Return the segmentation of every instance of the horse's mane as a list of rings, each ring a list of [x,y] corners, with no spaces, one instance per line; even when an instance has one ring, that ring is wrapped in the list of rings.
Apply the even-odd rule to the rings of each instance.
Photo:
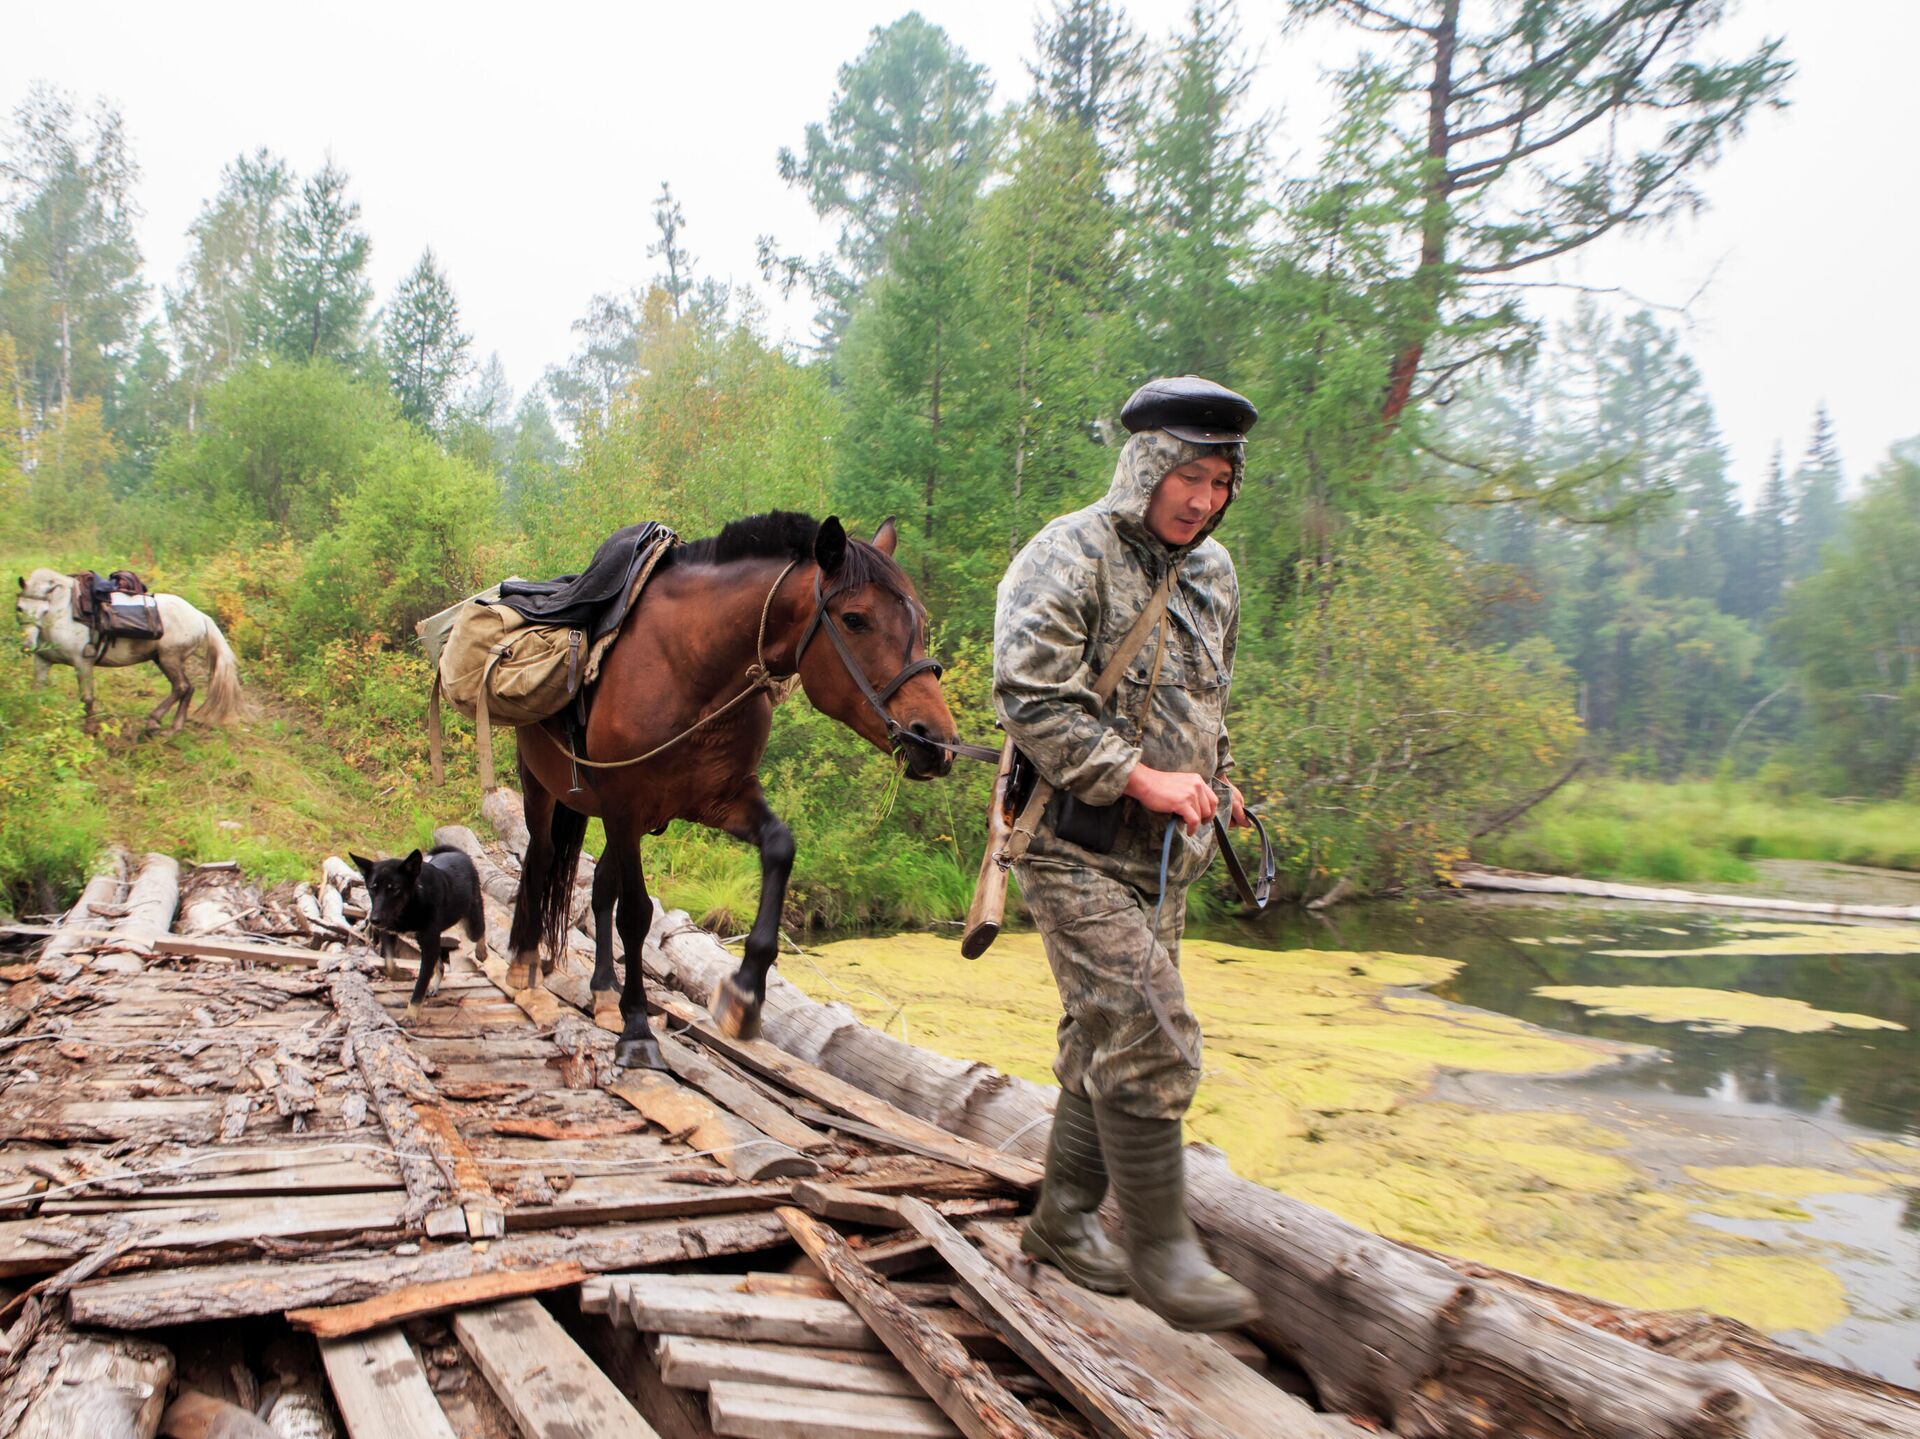
[[[715,536],[684,543],[669,551],[666,564],[722,564],[747,559],[811,559],[820,522],[808,513],[773,511],[728,522]],[[895,560],[872,544],[848,534],[845,561],[837,577],[835,591],[850,591],[876,584],[905,600],[913,598],[909,579]]]

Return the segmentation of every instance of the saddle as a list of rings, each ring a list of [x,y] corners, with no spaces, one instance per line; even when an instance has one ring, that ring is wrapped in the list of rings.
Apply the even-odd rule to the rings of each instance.
[[[116,570],[104,579],[92,571],[81,571],[70,576],[75,582],[73,617],[88,627],[93,637],[92,648],[96,659],[114,639],[159,640],[164,632],[156,597],[150,594],[144,582],[131,570]]]

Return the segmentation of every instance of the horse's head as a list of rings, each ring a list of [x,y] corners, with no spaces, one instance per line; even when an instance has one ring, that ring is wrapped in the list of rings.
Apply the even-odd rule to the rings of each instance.
[[[34,570],[30,576],[18,577],[19,591],[16,601],[16,618],[22,629],[23,646],[30,653],[37,653],[41,645],[47,620],[60,604],[71,603],[67,598],[69,580],[57,571],[43,567]]]
[[[951,769],[952,753],[939,745],[957,741],[956,728],[939,681],[941,669],[926,657],[926,613],[907,575],[893,558],[898,533],[889,519],[870,543],[848,538],[838,518],[831,517],[820,524],[814,543],[821,612],[802,640],[800,676],[809,699],[816,708],[844,724],[885,752],[902,751],[910,778],[930,779]]]

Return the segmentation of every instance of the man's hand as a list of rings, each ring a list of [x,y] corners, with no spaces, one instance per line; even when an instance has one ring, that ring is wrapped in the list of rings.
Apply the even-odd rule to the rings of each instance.
[[[1182,820],[1188,834],[1197,833],[1201,825],[1211,821],[1218,807],[1218,799],[1209,782],[1195,773],[1162,771],[1138,762],[1129,776],[1123,793],[1152,812],[1174,816]]]
[[[1233,827],[1248,827],[1250,823],[1247,816],[1242,792],[1229,780],[1221,779],[1221,783],[1225,784],[1230,794],[1231,802],[1229,824]]]

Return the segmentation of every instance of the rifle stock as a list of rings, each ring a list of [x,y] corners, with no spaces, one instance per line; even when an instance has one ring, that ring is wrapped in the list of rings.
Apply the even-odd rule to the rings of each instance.
[[[980,957],[995,940],[1003,922],[1009,871],[997,861],[1010,836],[1012,823],[1007,792],[1014,754],[1013,740],[1009,736],[1004,743],[994,781],[988,819],[987,842],[961,942],[961,955],[971,960]]]

